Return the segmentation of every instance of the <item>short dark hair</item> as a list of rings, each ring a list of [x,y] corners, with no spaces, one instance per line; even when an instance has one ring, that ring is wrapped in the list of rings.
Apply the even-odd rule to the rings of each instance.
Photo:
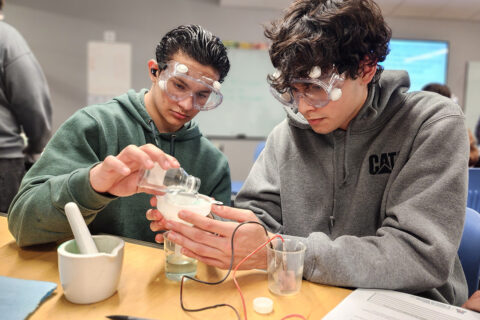
[[[265,30],[265,36],[272,41],[269,52],[273,66],[282,72],[282,78],[268,77],[269,81],[276,90],[283,91],[289,86],[289,82],[294,78],[305,77],[313,66],[319,66],[322,70],[328,70],[335,66],[339,73],[345,72],[349,78],[356,79],[362,72],[361,67],[367,65],[373,66],[380,62],[384,61],[389,51],[388,46],[391,36],[391,30],[384,20],[380,9],[376,3],[371,0],[296,0],[287,9],[283,18],[273,22]],[[378,70],[372,82],[377,82],[383,69],[378,65]]]
[[[438,83],[429,83],[422,88],[423,91],[426,91],[435,92],[446,97],[451,98],[452,96],[450,88],[446,85],[445,85]]]
[[[219,82],[222,82],[230,69],[230,65],[226,48],[219,38],[199,25],[182,25],[168,32],[160,41],[156,48],[156,59],[160,69],[164,69],[159,66],[168,62],[176,53],[181,52],[187,55],[197,61],[201,64],[213,67],[219,74]]]

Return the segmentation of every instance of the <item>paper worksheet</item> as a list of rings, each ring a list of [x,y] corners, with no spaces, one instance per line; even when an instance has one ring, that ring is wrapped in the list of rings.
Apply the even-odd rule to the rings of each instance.
[[[480,314],[472,311],[409,294],[388,290],[360,289],[356,289],[322,319],[325,320],[429,320],[480,320]]]

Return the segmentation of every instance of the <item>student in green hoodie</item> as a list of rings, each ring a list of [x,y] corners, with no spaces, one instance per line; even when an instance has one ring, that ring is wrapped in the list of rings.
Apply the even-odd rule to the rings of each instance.
[[[138,190],[139,171],[152,168],[156,161],[165,169],[182,166],[188,173],[201,179],[200,193],[205,194],[225,203],[230,204],[231,184],[229,167],[226,157],[202,135],[196,123],[191,120],[202,110],[208,110],[217,107],[222,102],[221,85],[230,67],[225,47],[218,37],[198,25],[184,25],[176,28],[167,33],[156,47],[156,60],[148,60],[148,75],[152,84],[150,90],[144,89],[138,92],[132,90],[103,104],[89,106],[78,111],[61,126],[46,147],[41,157],[24,178],[19,191],[8,210],[8,225],[19,246],[24,246],[55,241],[70,236],[71,232],[64,211],[65,204],[72,201],[77,203],[92,233],[103,232],[153,242],[155,234],[145,214],[149,206],[148,195]]]

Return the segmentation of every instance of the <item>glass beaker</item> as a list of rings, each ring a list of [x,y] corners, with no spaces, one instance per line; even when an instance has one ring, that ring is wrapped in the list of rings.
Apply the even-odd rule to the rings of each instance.
[[[180,251],[182,247],[167,239],[168,231],[163,234],[164,236],[165,265],[165,269],[166,277],[171,280],[176,281],[181,281],[183,275],[187,275],[193,277],[196,275],[197,269],[197,260],[183,255]]]

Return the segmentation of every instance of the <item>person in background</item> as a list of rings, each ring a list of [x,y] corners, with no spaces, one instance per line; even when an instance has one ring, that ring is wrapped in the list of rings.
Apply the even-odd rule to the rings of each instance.
[[[182,246],[182,253],[205,263],[222,268],[228,268],[232,257],[232,230],[244,221],[261,221],[271,233],[279,233],[286,238],[297,238],[306,244],[303,278],[313,282],[352,288],[373,288],[397,290],[460,306],[467,300],[467,284],[457,253],[463,228],[467,190],[468,158],[468,139],[464,116],[460,107],[451,100],[424,92],[408,92],[410,81],[406,71],[383,71],[379,63],[386,59],[391,33],[377,4],[370,0],[297,0],[265,32],[271,43],[269,54],[276,72],[268,77],[272,93],[285,107],[287,118],[273,129],[267,139],[265,148],[255,163],[235,201],[237,208],[214,206],[213,213],[230,221],[222,221],[199,217],[188,211],[180,212],[179,217],[194,226],[161,219],[156,221],[170,231],[167,238]],[[234,241],[234,266],[268,239],[264,230],[256,224],[248,224],[238,229]],[[266,250],[262,249],[242,264],[242,268],[266,268]]]
[[[469,167],[474,167],[477,165],[479,158],[479,151],[475,137],[474,137],[472,132],[468,127],[468,133],[470,146],[469,157]]]
[[[168,32],[156,47],[156,59],[148,61],[147,75],[152,87],[136,92],[132,90],[103,104],[89,106],[78,111],[60,127],[46,147],[41,157],[25,176],[8,213],[9,228],[20,246],[56,241],[72,235],[63,207],[69,202],[77,203],[92,233],[102,232],[147,241],[154,241],[154,235],[144,213],[149,205],[148,196],[137,185],[141,170],[153,168],[155,161],[164,169],[182,166],[187,172],[201,180],[199,191],[229,205],[231,194],[231,183],[229,166],[225,155],[203,136],[193,118],[202,110],[208,110],[217,107],[222,102],[221,85],[229,70],[230,66],[225,47],[219,38],[199,25],[182,25]]]
[[[26,169],[26,165],[32,163],[39,153],[41,153],[51,135],[52,125],[52,110],[49,91],[46,79],[40,65],[23,37],[14,27],[3,21],[3,0],[0,0],[0,115],[0,212],[6,213],[12,200],[17,192]],[[28,140],[26,146],[23,136],[23,132]]]
[[[476,125],[475,130],[475,137],[477,141],[480,141],[480,118],[479,118]]]
[[[469,167],[474,167],[477,163],[479,159],[479,151],[477,146],[477,142],[471,130],[467,128],[470,146],[469,157]],[[429,83],[422,88],[423,91],[428,91],[437,93],[448,98],[452,99],[452,94],[450,88],[446,85],[438,83]]]

